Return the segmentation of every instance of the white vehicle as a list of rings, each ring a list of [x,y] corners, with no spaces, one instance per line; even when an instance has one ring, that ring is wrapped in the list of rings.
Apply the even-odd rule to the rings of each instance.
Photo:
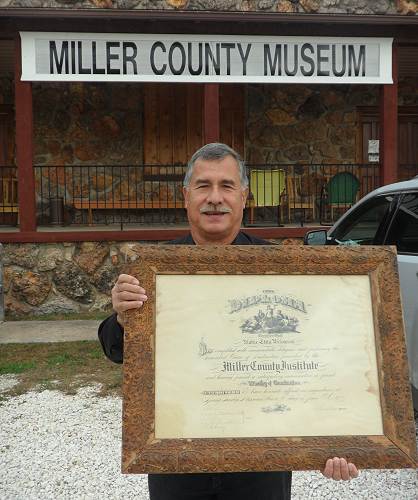
[[[418,176],[411,180],[392,184],[381,187],[368,194],[347,211],[329,230],[317,230],[306,233],[304,243],[310,245],[396,245],[398,254],[398,263],[407,348],[414,407],[418,410]]]

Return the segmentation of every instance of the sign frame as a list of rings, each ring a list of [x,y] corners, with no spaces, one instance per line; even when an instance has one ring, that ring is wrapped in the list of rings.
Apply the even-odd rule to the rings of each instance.
[[[411,468],[416,466],[417,460],[414,422],[409,381],[397,268],[396,249],[392,247],[347,247],[217,246],[137,245],[132,248],[127,273],[136,276],[147,292],[148,300],[141,309],[129,311],[126,318],[124,352],[122,459],[122,473],[180,473],[258,471],[323,469],[327,458],[335,456],[345,457],[359,468]],[[309,279],[309,275],[367,275],[370,280],[372,311],[383,430],[383,435],[297,436],[287,437],[158,439],[155,435],[155,368],[158,355],[156,348],[156,275],[168,275],[302,275]]]
[[[20,32],[22,56],[22,81],[168,82],[203,83],[265,83],[392,84],[392,48],[393,38],[363,37],[322,37],[223,35],[96,33],[57,32]],[[372,75],[352,75],[349,71],[338,74],[347,65],[355,67],[361,60],[366,73],[369,64],[377,67],[377,73]],[[189,71],[190,67],[195,71],[196,63],[203,56],[203,68],[210,63],[210,70],[197,73]],[[355,61],[355,46],[364,47],[364,54]],[[52,60],[60,64],[61,75],[51,71]],[[175,63],[170,71],[159,71],[165,66],[169,66],[170,53]],[[203,55],[196,56],[199,44],[203,46]],[[297,62],[290,63],[294,57],[293,50],[298,53]],[[377,51],[375,56],[369,56],[369,51]],[[62,42],[66,43],[65,55],[62,48]],[[267,67],[270,72],[274,68],[274,74],[265,73]],[[215,58],[219,69],[214,71]],[[336,62],[340,56],[345,62]],[[335,55],[335,68],[331,61]],[[151,60],[159,62],[152,66]],[[189,53],[189,44],[194,52]],[[341,55],[337,49],[341,44]],[[56,44],[52,50],[50,43]],[[278,70],[279,64],[284,73]],[[37,66],[44,66],[43,71]],[[350,46],[353,51],[350,56]],[[288,58],[289,66],[286,71]]]

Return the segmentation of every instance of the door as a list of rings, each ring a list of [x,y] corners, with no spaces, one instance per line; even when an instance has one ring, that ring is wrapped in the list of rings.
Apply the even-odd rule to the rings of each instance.
[[[147,201],[160,201],[175,202],[183,199],[182,190],[182,183],[187,163],[193,153],[203,145],[203,84],[177,84],[163,83],[161,84],[144,84],[144,131],[143,135],[144,143],[144,166],[141,186],[143,199]]]
[[[411,178],[418,174],[418,108],[414,107],[399,107],[398,120],[398,159],[399,163],[398,180],[406,180]],[[369,163],[369,153],[368,148],[369,144],[369,140],[379,140],[379,118],[377,108],[362,108],[360,112],[361,119],[360,142],[358,154],[358,163]],[[366,194],[367,191],[361,194]]]
[[[194,152],[204,144],[203,109],[204,86],[200,84],[148,84],[144,85],[144,164],[167,165],[179,163],[186,164]],[[226,84],[220,86],[219,98],[220,112],[220,141],[232,147],[243,156],[244,152],[245,120],[245,86]]]
[[[193,152],[203,145],[203,84],[175,84],[164,83],[160,84],[144,84],[144,165],[161,165],[186,164]]]
[[[398,265],[405,325],[405,331],[411,379],[416,392],[415,397],[418,396],[418,283],[418,192],[410,192],[402,195],[397,212],[391,224],[386,238],[383,244],[390,245],[396,245],[398,254]],[[418,400],[416,400],[415,405],[418,409]]]
[[[399,115],[399,134],[398,138],[399,164],[399,180],[407,180],[418,174],[418,109],[416,113]]]
[[[244,143],[246,118],[245,113],[245,86],[236,84],[225,84],[220,86],[220,141],[235,149],[244,159],[245,149]]]
[[[162,84],[144,84],[144,143],[143,198],[147,200],[166,200],[171,201],[182,198],[182,182],[185,170],[185,166],[195,151],[204,145],[204,84],[178,84],[162,83]],[[240,154],[244,154],[244,141],[245,109],[244,105],[245,87],[241,85],[220,85],[220,140],[236,149]]]

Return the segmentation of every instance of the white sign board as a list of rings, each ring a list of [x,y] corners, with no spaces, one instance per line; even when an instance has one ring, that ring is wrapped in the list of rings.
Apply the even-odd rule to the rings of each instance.
[[[379,162],[379,140],[372,139],[374,140],[368,140],[368,161],[371,162]]]
[[[22,48],[22,80],[33,81],[131,81],[186,82],[323,83],[344,83],[375,84],[392,83],[392,38],[304,37],[280,37],[209,35],[112,34],[21,32]]]

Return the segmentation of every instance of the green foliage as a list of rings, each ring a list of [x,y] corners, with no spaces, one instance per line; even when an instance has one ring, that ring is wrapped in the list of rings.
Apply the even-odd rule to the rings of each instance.
[[[16,317],[12,315],[7,315],[6,320],[9,321],[51,321],[92,320],[102,320],[106,318],[112,310],[108,311],[94,311],[90,312],[68,313],[53,313],[42,315],[26,315],[23,317]]]
[[[27,371],[32,369],[36,367],[35,361],[12,362],[6,362],[2,361],[0,364],[0,375],[7,374],[19,374]]]
[[[48,366],[55,366],[65,364],[76,364],[82,362],[82,360],[77,358],[66,352],[58,354],[53,354],[47,357],[47,358],[46,362]]]

